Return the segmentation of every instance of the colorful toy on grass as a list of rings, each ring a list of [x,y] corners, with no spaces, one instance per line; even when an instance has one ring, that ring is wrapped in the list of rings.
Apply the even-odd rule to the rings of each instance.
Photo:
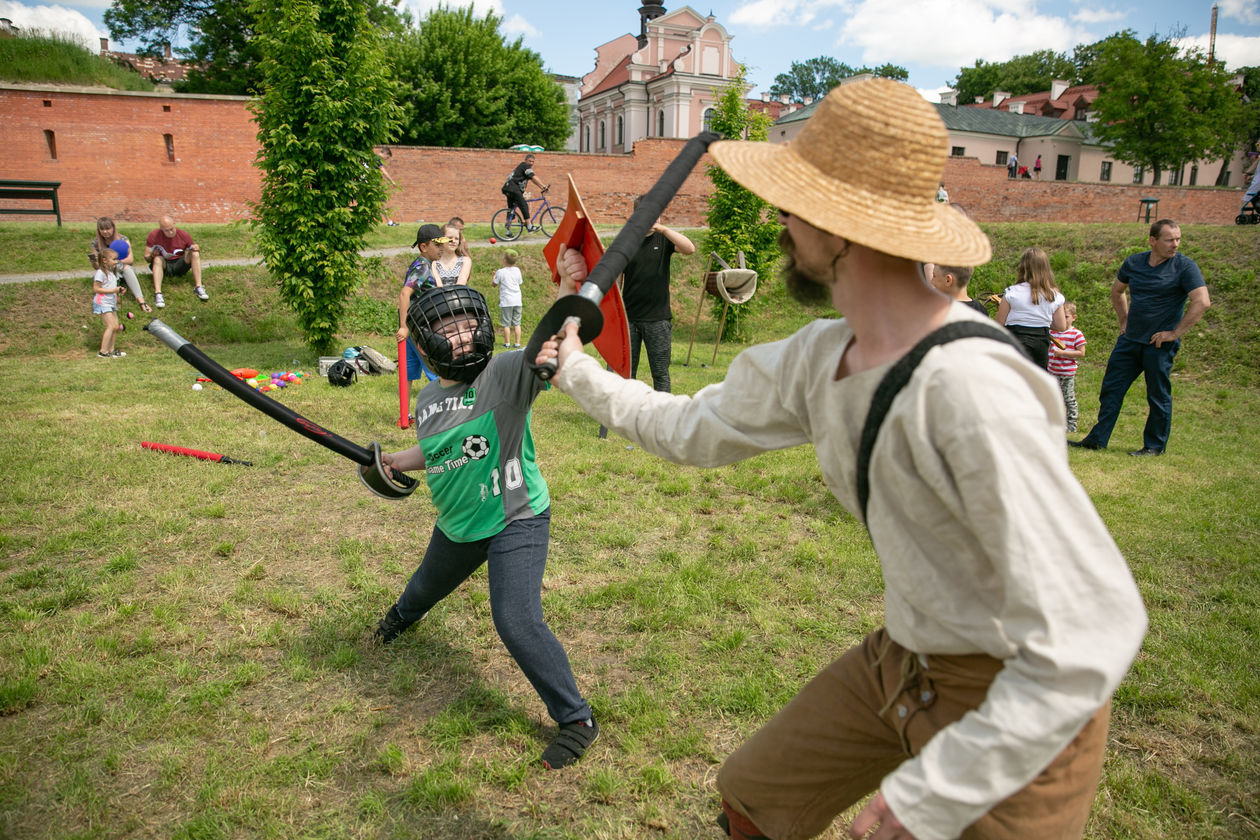
[[[264,375],[252,368],[238,368],[231,371],[231,374],[255,390],[266,392],[300,384],[308,377],[309,373],[298,371],[279,371]],[[211,382],[209,377],[197,377],[197,382]]]

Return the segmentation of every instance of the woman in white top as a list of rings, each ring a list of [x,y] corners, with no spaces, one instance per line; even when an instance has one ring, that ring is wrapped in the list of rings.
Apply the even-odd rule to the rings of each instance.
[[[1065,313],[1061,310],[1066,299],[1055,285],[1048,257],[1041,248],[1031,247],[1023,251],[1017,272],[1017,283],[1006,288],[996,316],[997,322],[1005,326],[1024,346],[1035,363],[1044,369],[1048,363],[1051,329],[1061,331],[1067,326]]]
[[[459,229],[448,224],[443,230],[443,235],[449,240],[441,246],[442,250],[440,258],[433,262],[432,266],[439,285],[443,286],[458,285],[468,285],[471,269],[471,258],[458,255],[458,250],[461,234]]]

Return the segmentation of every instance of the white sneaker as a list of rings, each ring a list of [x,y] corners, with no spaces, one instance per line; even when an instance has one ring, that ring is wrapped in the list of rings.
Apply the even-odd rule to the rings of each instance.
[[[194,290],[196,295],[200,300],[204,302],[209,300],[209,296],[204,286],[196,286]]]
[[[156,308],[161,309],[165,308],[165,303],[163,295],[160,293],[155,293],[155,304]]]

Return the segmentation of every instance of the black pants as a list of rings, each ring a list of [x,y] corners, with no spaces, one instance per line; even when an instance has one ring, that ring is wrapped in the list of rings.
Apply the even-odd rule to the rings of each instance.
[[[1024,347],[1032,361],[1043,369],[1048,366],[1050,340],[1049,327],[1033,327],[1014,325],[1008,325],[1007,328]]]
[[[518,209],[520,217],[527,225],[529,218],[529,210],[528,203],[522,191],[516,188],[505,185],[501,190],[507,199],[507,206],[508,210]]]

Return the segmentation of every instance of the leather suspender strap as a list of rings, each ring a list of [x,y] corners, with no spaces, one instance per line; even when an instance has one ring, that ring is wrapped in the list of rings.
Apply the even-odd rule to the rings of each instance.
[[[962,338],[983,337],[1005,342],[1017,348],[1022,355],[1027,355],[1023,347],[1008,331],[996,325],[970,321],[960,321],[946,324],[924,337],[889,369],[875,390],[863,427],[857,459],[856,479],[859,504],[863,522],[867,522],[867,508],[870,490],[869,469],[873,448],[885,418],[895,398],[907,383],[926,354],[935,347]]]

